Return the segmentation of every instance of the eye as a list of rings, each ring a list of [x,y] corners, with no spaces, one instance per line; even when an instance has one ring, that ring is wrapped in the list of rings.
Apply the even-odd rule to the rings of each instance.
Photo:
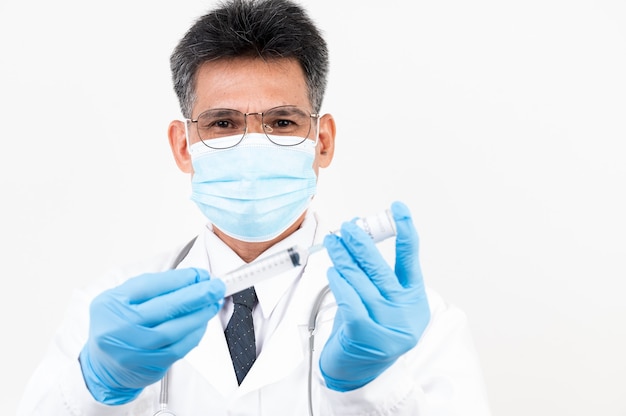
[[[275,121],[275,125],[280,128],[286,128],[296,123],[295,121],[288,119],[280,119]]]
[[[244,118],[243,114],[235,110],[221,109],[214,109],[202,113],[198,118],[198,129],[202,131],[209,132],[216,135],[225,134],[229,134],[235,131],[244,129]]]
[[[291,135],[300,133],[305,130],[307,130],[310,123],[310,116],[305,111],[295,107],[286,106],[288,107],[278,107],[268,111],[264,117],[265,125],[268,129],[267,133]]]
[[[230,127],[231,128],[233,127],[233,123],[229,120],[217,120],[213,122],[209,125],[216,127],[217,128],[223,128],[225,129]]]

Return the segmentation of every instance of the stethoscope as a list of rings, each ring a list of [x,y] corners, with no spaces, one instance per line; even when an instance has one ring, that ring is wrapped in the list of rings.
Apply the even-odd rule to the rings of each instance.
[[[313,394],[312,389],[314,344],[314,337],[316,332],[318,316],[326,297],[330,292],[329,286],[325,286],[318,294],[311,311],[308,324],[309,338],[309,362],[307,388],[309,416],[313,416]],[[177,416],[172,410],[168,409],[169,393],[169,369],[161,380],[160,384],[159,403],[159,410],[156,411],[153,416]],[[171,269],[176,268],[181,261],[185,258],[191,248],[197,237],[195,237],[183,248],[172,264]]]

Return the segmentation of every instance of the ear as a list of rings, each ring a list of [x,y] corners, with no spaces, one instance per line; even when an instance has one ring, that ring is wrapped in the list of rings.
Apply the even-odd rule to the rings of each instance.
[[[319,121],[319,138],[317,147],[316,164],[318,167],[325,168],[329,166],[333,158],[335,146],[336,125],[333,116],[329,114],[324,114]]]
[[[175,120],[170,123],[168,130],[168,135],[170,147],[177,165],[182,172],[187,173],[192,173],[192,167],[191,158],[188,149],[187,138],[186,138],[184,121]]]

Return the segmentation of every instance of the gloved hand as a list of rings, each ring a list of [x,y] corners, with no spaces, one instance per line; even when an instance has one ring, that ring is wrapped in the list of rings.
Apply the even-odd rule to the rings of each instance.
[[[86,384],[93,397],[99,402],[112,405],[122,404],[134,400],[144,387],[160,380],[173,363],[184,356],[198,344],[204,333],[208,322],[220,309],[225,291],[224,283],[218,279],[210,279],[207,270],[189,268],[156,273],[144,274],[130,279],[121,285],[101,293],[90,305],[90,326],[88,339],[80,354],[79,359]]]
[[[393,202],[391,209],[397,229],[395,271],[389,267],[368,235],[352,222],[344,223],[340,229],[341,237],[332,234],[325,237],[324,244],[334,265],[328,271],[329,284],[338,304],[332,332],[322,352],[319,365],[328,388],[339,391],[347,391],[359,388],[370,382],[396,361],[399,357],[417,344],[430,319],[430,311],[418,258],[418,239],[408,208],[400,202]]]

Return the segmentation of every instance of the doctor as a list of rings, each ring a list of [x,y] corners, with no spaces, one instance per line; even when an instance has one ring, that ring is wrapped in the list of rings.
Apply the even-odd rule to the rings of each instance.
[[[317,175],[332,162],[335,140],[335,122],[331,114],[319,114],[326,85],[328,54],[324,39],[301,7],[287,0],[232,0],[203,16],[188,31],[171,55],[172,76],[184,119],[171,122],[167,136],[178,168],[190,174],[192,199],[207,218],[195,240],[165,256],[131,266],[75,294],[66,320],[27,387],[18,415],[150,415],[161,410],[180,415],[489,415],[482,378],[463,313],[425,288],[418,259],[418,238],[408,208],[398,201],[390,206],[397,230],[395,259],[387,263],[365,232],[351,222],[343,223],[339,235],[329,235],[309,208],[316,191]],[[312,256],[308,263],[224,299],[224,283],[214,277],[296,244],[306,247],[322,240],[329,254]],[[315,337],[311,346],[307,327],[314,310]],[[325,286],[330,284],[331,294],[315,301]]]

